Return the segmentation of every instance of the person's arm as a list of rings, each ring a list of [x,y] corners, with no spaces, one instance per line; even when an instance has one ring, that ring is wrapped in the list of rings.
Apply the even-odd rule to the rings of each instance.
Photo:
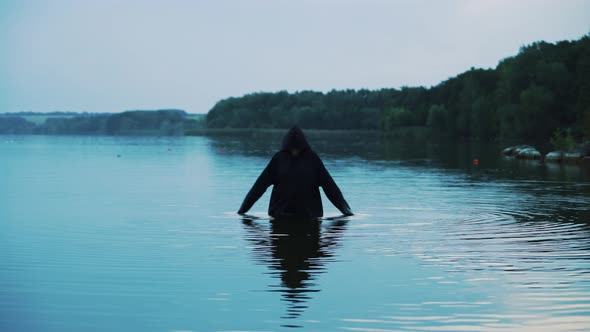
[[[348,204],[344,198],[339,188],[333,179],[324,165],[320,158],[316,156],[318,164],[319,170],[319,175],[320,185],[328,198],[333,205],[337,208],[345,215],[349,216],[353,215],[353,214]]]
[[[275,165],[275,158],[273,157],[269,163],[260,175],[246,196],[239,210],[238,209],[238,214],[243,214],[247,212],[265,192],[268,187],[273,184],[273,177]]]

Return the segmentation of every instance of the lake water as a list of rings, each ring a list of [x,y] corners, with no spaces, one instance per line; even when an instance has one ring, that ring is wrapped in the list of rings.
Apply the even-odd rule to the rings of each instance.
[[[259,135],[177,138],[0,136],[0,331],[275,331],[296,328],[315,331],[590,331],[590,172],[584,168],[512,161],[500,158],[498,145],[382,141],[369,135],[354,134],[341,137],[316,135],[309,138],[357,215],[343,219],[324,197],[327,218],[318,226],[273,224],[265,217],[270,189],[252,209],[253,218],[242,219],[235,213],[247,191],[279,145],[279,135]]]

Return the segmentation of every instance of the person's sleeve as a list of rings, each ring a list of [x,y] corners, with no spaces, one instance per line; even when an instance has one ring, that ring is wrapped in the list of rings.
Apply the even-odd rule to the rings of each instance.
[[[273,157],[269,163],[260,175],[246,196],[238,212],[239,214],[243,214],[247,212],[265,192],[268,187],[273,184],[273,177],[275,165],[275,158]]]
[[[350,207],[344,198],[339,188],[331,176],[321,160],[318,156],[317,159],[319,170],[320,185],[331,203],[345,215],[349,216],[353,214]]]

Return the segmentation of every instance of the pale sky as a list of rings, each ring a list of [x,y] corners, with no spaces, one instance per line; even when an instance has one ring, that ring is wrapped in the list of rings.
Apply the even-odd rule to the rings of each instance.
[[[219,99],[259,91],[352,89],[434,85],[471,67],[495,67],[500,59],[516,54],[520,46],[539,40],[553,41],[577,39],[590,32],[590,0],[482,0],[428,1],[344,0],[160,1],[99,0],[95,1],[0,0],[0,112],[30,111],[45,112],[57,110],[97,112],[116,112],[132,109],[180,108],[192,113],[206,113]]]

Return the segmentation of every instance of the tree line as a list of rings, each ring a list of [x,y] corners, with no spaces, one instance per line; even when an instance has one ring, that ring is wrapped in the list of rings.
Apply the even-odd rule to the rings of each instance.
[[[304,91],[289,93],[285,91],[252,93],[241,97],[233,97],[221,100],[208,112],[206,120],[208,128],[286,128],[296,124],[305,128],[320,129],[362,129],[389,132],[405,127],[428,127],[434,132],[456,137],[484,139],[506,139],[523,138],[547,141],[551,136],[567,134],[578,138],[590,139],[590,34],[575,41],[563,41],[552,43],[540,41],[522,47],[517,55],[504,59],[493,69],[471,69],[432,87],[404,87],[400,89],[360,90],[333,90],[329,92]]]
[[[147,110],[127,111],[113,114],[103,113],[94,114],[88,113],[55,112],[46,114],[29,112],[17,113],[8,113],[0,115],[0,134],[45,134],[49,135],[62,134],[95,135],[128,135],[132,134],[147,135],[175,136],[184,135],[185,131],[201,127],[200,122],[192,118],[183,110],[165,109],[166,110],[145,111]],[[42,122],[38,124],[27,120],[27,116],[37,116],[47,118]]]

